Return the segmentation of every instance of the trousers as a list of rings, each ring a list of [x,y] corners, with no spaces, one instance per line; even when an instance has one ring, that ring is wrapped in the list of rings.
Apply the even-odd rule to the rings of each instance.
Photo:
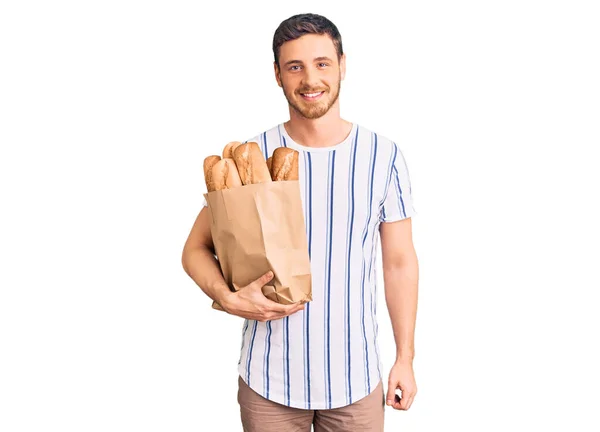
[[[346,432],[350,431],[371,432],[382,432],[384,427],[384,414],[385,402],[382,382],[380,381],[375,389],[367,396],[347,406],[331,409],[311,410],[289,407],[266,399],[253,390],[239,376],[238,381],[238,402],[240,406],[241,418],[244,432],[310,432],[313,426],[315,432]]]

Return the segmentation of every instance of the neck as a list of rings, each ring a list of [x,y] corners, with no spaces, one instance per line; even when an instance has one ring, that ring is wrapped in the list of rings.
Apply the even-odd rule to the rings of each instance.
[[[316,119],[308,119],[302,116],[290,106],[290,120],[284,123],[284,127],[291,138],[299,144],[309,147],[327,147],[335,145],[343,141],[349,134],[352,128],[352,123],[343,119],[340,117],[338,101],[337,101],[324,116]]]

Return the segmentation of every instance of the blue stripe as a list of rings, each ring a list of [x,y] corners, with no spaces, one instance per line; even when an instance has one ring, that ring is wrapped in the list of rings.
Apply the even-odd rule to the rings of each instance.
[[[245,340],[246,335],[248,327],[248,319],[245,319],[244,328],[243,327],[242,343],[240,353],[240,357],[238,363],[238,367],[241,363],[241,362],[243,351]]]
[[[283,382],[284,388],[284,398],[287,393],[286,389],[287,389],[288,384],[287,373],[287,368],[286,364],[288,355],[289,355],[284,348],[282,355]],[[282,340],[282,346],[286,347],[285,346],[286,337],[285,326],[285,320],[289,317],[284,317],[282,321],[284,324],[283,323]],[[288,405],[287,399],[286,401],[285,399],[284,404]]]
[[[393,171],[393,167],[394,167],[397,154],[397,148],[394,142],[392,145],[393,155],[390,159],[388,166],[388,171],[386,183],[384,191],[384,196],[380,202],[379,206],[383,213],[384,219],[386,218],[385,213],[386,215],[385,208],[385,202],[387,198],[387,195],[389,191],[389,186],[391,182]]]
[[[305,308],[305,339],[306,337],[305,350],[306,356],[305,381],[306,387],[305,400],[307,404],[307,409],[311,409],[311,387],[310,364],[310,315],[311,303],[307,302]],[[310,152],[305,152],[305,157],[307,157],[308,165],[308,169],[306,175],[308,187],[307,212],[307,224],[308,236],[307,234],[309,259],[310,261],[312,250],[312,161]]]
[[[270,352],[270,348],[271,342],[270,344],[271,330],[271,321],[267,321],[266,325],[267,329],[265,340],[265,352],[264,375],[264,383],[266,398],[269,399],[270,381],[269,370]]]
[[[377,326],[376,317],[377,289],[377,283],[374,277],[373,282],[370,289],[371,313],[371,322],[373,323],[374,339],[374,346],[376,357],[376,362],[378,373],[378,378],[381,378],[380,361],[380,357],[378,348],[377,343],[378,339],[377,338],[378,331],[376,328]],[[375,239],[378,234],[379,236],[378,223],[373,230],[372,237],[371,260],[369,272],[369,279],[371,282],[371,272],[374,272],[374,265],[376,257],[375,248],[376,243]],[[373,301],[373,294],[375,299]]]
[[[284,324],[285,328],[284,333],[284,349],[285,353],[284,376],[284,380],[286,404],[289,406],[290,404],[290,372],[289,349],[289,317],[284,317]],[[286,147],[285,140],[281,133],[281,125],[278,125],[277,131],[278,130],[280,145],[280,147],[283,142],[283,146]]]
[[[268,156],[267,143],[267,137],[266,132],[263,132],[262,136],[263,148],[263,155],[265,158],[265,160]]]
[[[384,220],[386,217],[385,207],[384,203],[391,181],[393,170],[395,163],[397,155],[397,149],[396,144],[392,142],[392,148],[393,154],[390,158],[388,166],[388,172],[385,189],[385,195],[380,203],[380,207],[382,210]],[[377,347],[378,336],[377,309],[377,284],[375,280],[374,287],[374,291],[375,301],[373,304],[373,318],[376,345],[377,365],[379,377],[381,379],[380,361],[380,356],[379,351]],[[379,231],[376,232],[379,234]]]
[[[346,270],[346,288],[345,292],[346,300],[346,317],[344,329],[344,336],[346,340],[347,347],[346,352],[346,400],[349,405],[352,400],[351,375],[351,351],[350,328],[350,318],[351,314],[350,301],[350,279],[351,259],[352,239],[354,219],[355,170],[358,133],[358,127],[353,145],[351,161],[351,166],[349,176],[349,193],[348,197],[350,205],[349,228],[347,228],[347,241],[346,245],[347,251]]]
[[[375,300],[374,307],[374,313],[373,317],[375,326],[376,353],[377,357],[378,379],[382,379],[382,376],[380,368],[380,363],[381,363],[379,351],[377,343],[379,342],[378,334],[377,309],[377,303]],[[377,298],[377,287],[375,284],[375,298]]]
[[[281,129],[281,124],[279,124],[277,128],[279,136],[280,146],[282,145],[282,139],[284,140],[283,136],[282,138]],[[285,144],[284,145],[285,147]]]
[[[308,399],[307,398],[307,333],[306,310],[308,306],[308,302],[305,309],[303,312],[303,330],[303,338],[303,342],[304,382],[304,397],[305,403]],[[304,184],[305,188],[305,216],[307,236],[307,240],[310,242],[309,226],[308,222],[309,218],[308,206],[307,202],[309,194],[308,189],[308,166],[307,153],[303,151],[305,170],[304,168],[305,178]],[[308,409],[308,406],[304,407]],[[310,249],[309,254],[310,256]]]
[[[310,355],[310,313],[311,305],[309,301],[306,305],[306,321],[307,325],[306,329],[307,339],[307,367],[308,377],[307,383],[308,395],[307,401],[308,409],[311,409],[311,378]],[[309,259],[312,255],[312,197],[313,193],[312,176],[312,157],[310,153],[308,153],[309,177],[308,175],[309,185],[309,217],[308,221],[309,229],[309,239],[308,243]]]
[[[289,350],[289,316],[284,317],[285,335],[286,367],[285,376],[286,393],[287,399],[287,405],[290,405],[290,373]]]
[[[372,277],[373,272],[374,274],[374,269],[373,265],[375,261],[374,257],[375,247],[375,237],[378,232],[378,225],[376,224],[371,234],[371,250],[370,255],[371,259],[367,273],[369,278],[368,280],[369,284],[373,278]]]
[[[284,388],[284,399],[285,397],[284,404],[289,406],[289,403],[286,397],[289,384],[288,380],[287,369],[289,362],[289,352],[285,349],[286,337],[287,337],[285,328],[286,326],[286,320],[289,317],[284,317],[282,321],[283,322],[282,341],[282,346],[284,347],[282,355],[283,382]]]
[[[326,258],[327,264],[325,298],[325,321],[326,319],[325,332],[326,346],[325,355],[326,371],[325,369],[326,385],[326,395],[328,399],[329,408],[331,408],[331,370],[330,339],[331,334],[330,329],[331,291],[331,276],[332,254],[333,212],[334,194],[335,163],[336,149],[330,153],[329,160],[329,171],[330,171],[328,183],[328,210],[327,247]]]
[[[373,188],[374,182],[373,178],[374,174],[375,161],[377,152],[378,142],[378,137],[376,133],[373,133],[375,138],[374,143],[374,153],[375,153],[373,165],[373,170],[371,174],[371,189],[370,191],[371,199],[372,201],[373,193]],[[372,237],[372,248],[370,256],[373,257],[374,241],[374,237],[377,231],[373,230]],[[371,275],[373,259],[372,258],[369,264],[368,275],[369,273],[369,280],[371,279]]]
[[[396,176],[395,175],[396,187],[397,185],[396,191],[400,205],[401,205],[401,213],[403,217],[406,217],[405,207],[404,204],[402,197],[402,190],[400,184],[399,175],[397,170],[395,166],[394,165],[394,169]]]
[[[373,195],[374,179],[374,175],[377,157],[378,142],[378,138],[377,134],[374,134],[375,140],[374,145],[373,168],[371,175],[370,188],[371,188],[370,192],[370,196],[371,198],[369,203],[369,207],[371,210]],[[369,372],[369,392],[370,390],[370,373],[368,365],[368,352],[367,354],[367,369]],[[369,214],[369,221],[370,219],[370,212]],[[364,290],[364,286],[363,284],[363,288]],[[371,300],[372,302],[372,298],[371,296]],[[372,233],[375,234],[375,232]],[[363,318],[364,320],[364,315]]]
[[[381,360],[378,346],[378,332],[377,311],[376,313],[377,305],[377,285],[375,282],[374,287],[374,291],[375,301],[372,301],[373,308],[372,311],[372,321],[374,325],[375,348],[377,360],[378,379],[382,378],[380,367]]]
[[[377,136],[372,133],[371,145],[369,190],[367,206],[368,212],[368,217],[363,232],[363,242],[362,240],[363,255],[361,273],[361,325],[363,336],[363,344],[365,355],[365,373],[366,381],[365,385],[366,393],[370,393],[369,357],[368,349],[368,345],[366,337],[365,318],[365,299],[364,295],[365,275],[365,270],[364,249],[370,223],[373,193],[373,182],[377,149]],[[373,144],[373,137],[375,138],[375,142]]]
[[[254,321],[253,331],[250,345],[247,363],[247,368],[246,381],[249,386],[250,384],[250,371],[252,355],[254,342],[255,337],[257,328],[257,321]]]
[[[378,379],[382,378],[380,367],[380,353],[377,345],[378,337],[377,308],[377,287],[376,282],[371,285],[370,296],[371,309],[370,307],[371,321],[373,323],[374,341],[374,345],[378,375]],[[392,147],[393,155],[389,158],[385,188],[385,194],[379,204],[379,208],[385,220],[386,214],[384,203],[389,186],[391,182],[393,170],[397,153],[395,145]],[[373,273],[374,265],[376,258],[375,249],[376,243],[375,239],[379,232],[378,229],[374,229],[372,233],[371,246],[371,261],[369,265],[369,283],[373,278],[371,277]]]

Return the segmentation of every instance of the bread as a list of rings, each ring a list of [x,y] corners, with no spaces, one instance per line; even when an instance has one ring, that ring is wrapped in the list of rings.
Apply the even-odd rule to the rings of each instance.
[[[222,159],[217,155],[212,155],[205,158],[203,166],[204,172],[204,176],[207,189],[208,193],[216,190],[215,187],[212,174],[212,169],[215,163]]]
[[[272,181],[270,173],[266,163],[265,158],[260,149],[258,143],[254,142],[249,142],[239,145],[234,151],[233,158],[237,167],[243,185],[271,182]]]
[[[272,175],[271,167],[272,167],[272,156],[270,156],[267,160],[267,162],[266,160],[267,167],[269,170]],[[272,176],[271,174],[271,179],[272,177]]]
[[[279,147],[274,150],[272,157],[272,164],[271,168],[272,178],[273,181],[285,181],[298,180],[298,151],[287,147]]]
[[[233,152],[238,146],[242,144],[241,142],[237,141],[232,141],[225,145],[224,149],[223,150],[223,158],[233,158]]]
[[[229,158],[223,158],[215,163],[212,168],[212,180],[214,184],[215,190],[232,189],[232,188],[242,186],[242,183],[234,160]]]

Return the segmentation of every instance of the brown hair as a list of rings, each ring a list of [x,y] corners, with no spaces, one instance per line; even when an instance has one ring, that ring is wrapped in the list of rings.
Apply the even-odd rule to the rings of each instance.
[[[307,13],[292,16],[281,22],[274,35],[273,42],[273,47],[274,59],[279,68],[279,62],[280,48],[285,42],[297,39],[306,34],[327,34],[332,40],[337,52],[338,62],[340,61],[343,52],[341,36],[336,26],[330,20],[323,16],[316,14]]]

